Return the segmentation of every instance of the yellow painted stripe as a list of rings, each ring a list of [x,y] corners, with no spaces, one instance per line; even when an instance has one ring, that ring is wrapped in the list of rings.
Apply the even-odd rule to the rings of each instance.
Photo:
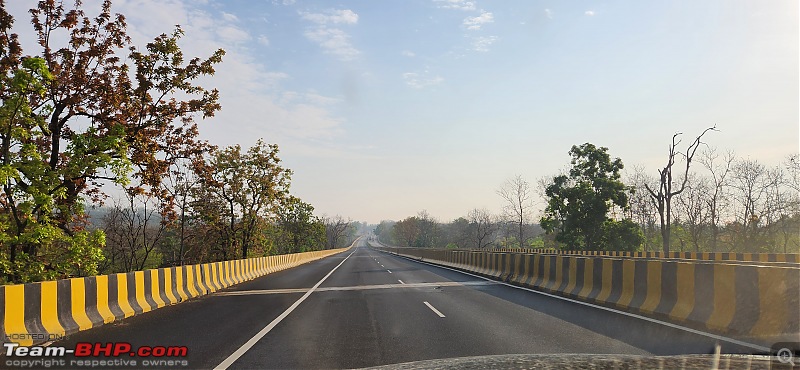
[[[166,304],[161,297],[161,293],[159,283],[159,277],[160,273],[164,269],[153,269],[149,271],[151,279],[151,290],[152,298],[156,304],[156,308],[155,306],[154,309],[164,307]],[[165,286],[166,284],[166,278],[165,280]]]
[[[628,307],[633,298],[634,292],[634,283],[635,261],[630,259],[627,259],[622,261],[622,289],[620,297],[616,305],[623,307]]]
[[[173,287],[173,283],[172,268],[164,268],[163,271],[164,275],[165,287],[165,294],[169,300],[168,304],[175,304],[179,302],[175,294],[175,288]],[[181,285],[174,285],[179,287]]]
[[[539,254],[535,254],[533,260],[533,271],[530,283],[530,285],[535,286],[535,284],[538,279],[540,273],[539,268],[539,260],[541,259],[541,255]]]
[[[109,299],[109,282],[108,275],[95,276],[95,280],[97,288],[97,309],[105,324],[106,323],[113,322],[116,318],[110,308]]]
[[[606,302],[611,293],[612,283],[612,267],[613,267],[611,259],[602,259],[602,275],[601,290],[596,299],[601,302]]]
[[[196,265],[189,265],[181,267],[186,270],[186,279],[185,284],[183,281],[181,286],[185,287],[186,293],[188,293],[188,296],[184,296],[183,289],[179,290],[179,293],[183,299],[187,299],[191,297],[196,297],[200,295],[195,286],[195,273]],[[180,277],[180,279],[183,279],[182,272],[180,274],[176,273],[176,277]]]
[[[556,261],[556,272],[555,281],[551,283],[550,288],[552,290],[557,290],[562,284],[564,276],[563,273],[563,255],[557,255],[555,259]]]
[[[144,313],[153,309],[147,301],[146,301],[145,297],[144,271],[135,271],[134,274],[134,279],[135,297],[136,301]]]
[[[677,281],[677,301],[669,315],[671,318],[679,320],[685,320],[691,313],[694,308],[695,304],[694,298],[695,294],[694,289],[694,265],[686,263],[677,263],[677,269],[676,273]]]
[[[41,305],[40,310],[42,327],[50,334],[55,334],[64,335],[65,331],[58,319],[57,281],[46,281],[40,283],[41,295]]]
[[[758,273],[759,303],[759,307],[760,315],[758,320],[751,330],[751,334],[761,337],[776,337],[783,333],[787,328],[787,323],[797,319],[797,317],[792,318],[789,316],[788,307],[786,301],[788,296],[796,299],[797,295],[797,290],[787,288],[794,284],[788,284],[790,270],[786,268],[766,268],[762,267],[757,269]],[[797,276],[795,273],[794,277],[796,280]]]
[[[185,269],[185,266],[176,266],[174,275],[175,283],[175,294],[176,292],[175,298],[181,301],[188,299],[188,286],[185,285],[183,274],[183,269]]]
[[[641,311],[648,313],[653,313],[661,301],[661,282],[662,262],[658,261],[647,261],[647,290],[646,297],[640,308]]]
[[[123,312],[125,318],[135,315],[135,312],[129,302],[128,294],[127,281],[127,275],[124,273],[117,273],[118,289],[118,298],[117,296],[118,304]]]
[[[713,279],[714,301],[714,308],[706,323],[707,327],[711,329],[722,330],[726,330],[732,321],[735,313],[736,296],[735,283],[735,265],[721,264],[715,264],[713,268],[714,280]]]
[[[85,278],[70,278],[71,294],[71,312],[73,320],[78,324],[78,330],[85,330],[91,328],[93,325],[87,314],[86,307],[86,295]]]
[[[565,289],[565,293],[569,294],[575,287],[577,283],[577,258],[573,257],[569,257],[568,276],[568,283]]]
[[[25,320],[25,316],[24,312],[25,302],[24,285],[9,285],[1,287],[5,292],[4,325],[6,335],[13,335],[17,336],[14,340],[22,346],[31,346],[33,342],[24,324]]]

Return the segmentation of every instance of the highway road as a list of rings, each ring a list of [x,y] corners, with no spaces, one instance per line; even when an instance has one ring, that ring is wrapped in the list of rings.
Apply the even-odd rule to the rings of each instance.
[[[72,335],[51,345],[72,348],[79,342],[127,342],[134,346],[188,346],[187,368],[356,368],[423,360],[469,356],[515,354],[603,354],[664,355],[712,352],[717,339],[629,316],[497,283],[475,276],[391,255],[368,248],[366,240],[362,239],[351,249],[339,254],[237,285],[210,295]],[[724,352],[751,351],[733,344],[721,343]]]

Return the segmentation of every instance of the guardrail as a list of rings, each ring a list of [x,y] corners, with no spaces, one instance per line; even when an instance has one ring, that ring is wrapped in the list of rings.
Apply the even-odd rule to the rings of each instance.
[[[265,275],[329,256],[349,248],[308,252],[156,269],[141,271],[13,285],[0,286],[0,334],[0,342],[13,342],[28,346],[53,340],[78,331],[84,330],[208,294],[227,287]]]
[[[720,263],[623,259],[604,257],[426,249],[379,247],[383,251],[468,271],[514,284],[668,321],[703,330],[725,334],[733,334],[766,344],[800,339],[800,303],[797,298],[800,291],[800,269],[793,267],[766,266]]]

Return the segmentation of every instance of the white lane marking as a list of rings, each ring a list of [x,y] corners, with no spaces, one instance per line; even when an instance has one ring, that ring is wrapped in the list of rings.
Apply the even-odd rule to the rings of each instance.
[[[392,273],[390,269],[389,271],[387,268],[388,273],[392,274],[390,273]]]
[[[422,302],[426,305],[435,313],[440,317],[443,318],[446,316],[443,314],[429,303],[429,302],[426,301]]]
[[[405,284],[403,281],[398,279],[398,282],[401,284]]]
[[[512,288],[519,289],[574,303],[615,313],[642,320],[670,327],[676,329],[718,340],[754,349],[763,352],[770,352],[770,348],[715,334],[709,333],[667,322],[643,316],[585,302],[531,289],[502,282],[467,272],[448,267],[417,260],[403,256],[389,253],[391,255],[415,262],[431,266],[449,270],[478,278],[488,281],[494,281],[498,283]],[[384,253],[389,252],[380,251]]]
[[[295,302],[280,315],[271,322],[233,353],[218,365],[214,369],[222,370],[226,369],[230,366],[243,355],[285,318],[301,303],[317,289],[324,281],[348,259],[357,250],[354,250],[335,267],[299,299]]]

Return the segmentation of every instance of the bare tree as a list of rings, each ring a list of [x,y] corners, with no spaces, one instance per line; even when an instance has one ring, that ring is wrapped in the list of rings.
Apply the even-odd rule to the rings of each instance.
[[[764,165],[754,160],[741,160],[734,164],[732,176],[732,187],[735,191],[734,196],[737,206],[735,223],[734,248],[742,250],[757,250],[764,242],[761,237],[766,228],[760,227],[763,222],[767,220],[769,203],[769,190],[773,182],[778,180]]]
[[[724,212],[728,207],[728,197],[727,188],[730,182],[730,173],[735,160],[735,154],[731,151],[729,151],[721,157],[715,148],[710,148],[704,151],[699,161],[706,169],[710,173],[708,194],[706,199],[708,214],[708,218],[710,225],[710,233],[711,251],[717,251],[720,232],[720,226]]]
[[[656,204],[646,188],[646,184],[653,184],[656,180],[647,174],[643,166],[633,166],[633,172],[627,173],[626,183],[631,185],[629,192],[629,207],[627,217],[639,224],[644,236],[644,249],[647,251],[651,250],[651,242],[655,236],[656,232],[656,217],[657,215]]]
[[[702,137],[709,131],[717,131],[715,126],[706,129],[688,146],[685,153],[679,152],[676,147],[682,142],[678,138],[682,133],[674,133],[669,150],[668,161],[664,168],[659,170],[659,187],[655,192],[650,185],[646,184],[646,188],[655,202],[659,214],[662,239],[662,248],[664,252],[669,252],[670,248],[670,231],[672,216],[672,198],[677,195],[683,192],[686,186],[690,166],[696,152],[700,145]],[[673,167],[676,162],[676,157],[683,157],[685,164],[685,168],[683,172],[683,180],[677,190],[674,190],[673,177],[680,178],[679,176],[673,176]]]
[[[347,230],[351,223],[351,220],[345,220],[342,216],[338,215],[332,218],[326,216],[322,219],[326,232],[326,249],[333,249],[339,247],[346,234]]]
[[[681,215],[684,220],[684,225],[689,237],[690,241],[696,252],[700,252],[700,244],[703,238],[707,224],[708,214],[706,196],[709,192],[708,180],[693,173],[689,177],[685,191],[678,197],[677,210]]]
[[[141,192],[139,187],[126,190],[126,203],[116,201],[111,211],[104,217],[103,228],[106,234],[107,252],[110,261],[106,269],[128,272],[142,270],[147,266],[148,259],[161,241],[167,226],[166,222],[161,217],[159,207],[162,203],[150,194]]]
[[[518,231],[518,243],[521,248],[525,246],[524,227],[531,217],[533,207],[532,190],[529,183],[518,174],[514,177],[509,179],[497,190],[497,194],[501,196],[505,202],[504,211],[506,218],[516,224]]]
[[[493,216],[489,211],[484,208],[481,209],[475,208],[468,213],[468,220],[470,224],[470,233],[477,249],[484,249],[493,242],[492,237],[497,230],[498,224]]]

